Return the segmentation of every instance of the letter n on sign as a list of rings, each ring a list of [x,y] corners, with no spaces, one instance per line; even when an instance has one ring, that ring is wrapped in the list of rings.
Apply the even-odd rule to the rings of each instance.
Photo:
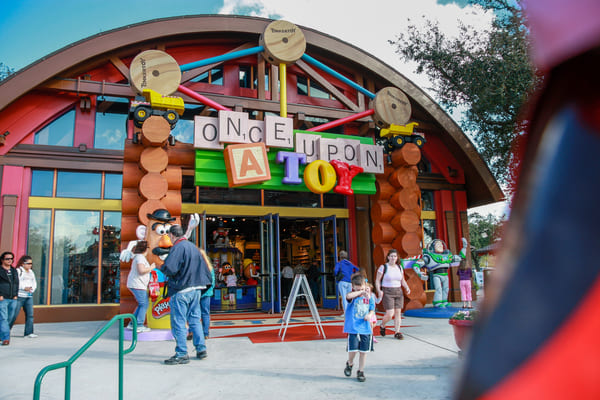
[[[224,151],[224,157],[229,186],[232,187],[252,184],[270,180],[271,178],[265,144],[261,143],[244,144],[236,144],[228,145]]]

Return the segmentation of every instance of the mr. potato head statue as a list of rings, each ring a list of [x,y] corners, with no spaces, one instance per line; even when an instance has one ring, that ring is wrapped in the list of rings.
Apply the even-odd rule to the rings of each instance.
[[[120,253],[120,260],[123,262],[129,262],[134,258],[133,249],[138,241],[147,240],[149,250],[146,258],[150,264],[155,264],[157,268],[150,273],[151,284],[158,284],[160,287],[160,294],[151,296],[151,305],[147,316],[148,320],[148,327],[155,329],[170,329],[170,323],[169,318],[170,310],[168,298],[164,296],[165,277],[158,268],[163,265],[173,244],[168,235],[171,225],[176,219],[165,209],[158,209],[147,215],[149,221],[144,225],[139,225],[136,229],[136,236],[138,240],[131,241],[126,248]],[[199,217],[197,213],[191,216],[185,236],[188,239],[193,230],[199,223]]]
[[[247,285],[254,286],[258,284],[258,280],[259,275],[258,271],[258,267],[252,259],[245,258],[243,262],[243,273],[246,280]]]

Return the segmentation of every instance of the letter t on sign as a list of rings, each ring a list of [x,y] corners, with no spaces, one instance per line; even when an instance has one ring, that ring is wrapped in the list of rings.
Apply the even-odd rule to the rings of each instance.
[[[263,142],[251,144],[240,144],[228,145],[223,152],[229,186],[232,187],[252,184],[270,180],[271,176],[265,146]]]

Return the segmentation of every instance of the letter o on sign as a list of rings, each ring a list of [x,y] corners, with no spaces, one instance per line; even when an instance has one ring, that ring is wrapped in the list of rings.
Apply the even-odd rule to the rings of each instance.
[[[326,161],[322,160],[315,160],[306,166],[304,173],[304,181],[307,187],[311,192],[319,194],[329,192],[335,186],[336,180],[336,173],[334,167]]]

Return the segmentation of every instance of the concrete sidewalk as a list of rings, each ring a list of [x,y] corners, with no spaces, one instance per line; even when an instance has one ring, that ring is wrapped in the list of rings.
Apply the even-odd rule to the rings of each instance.
[[[375,351],[367,356],[365,372],[366,382],[361,383],[356,380],[356,366],[350,378],[345,377],[343,372],[347,356],[344,339],[254,344],[246,337],[228,338],[224,336],[267,328],[223,328],[211,330],[211,338],[207,341],[208,359],[197,360],[190,341],[187,346],[191,360],[187,365],[168,366],[162,362],[174,354],[175,341],[138,342],[134,351],[124,356],[124,399],[151,399],[176,397],[186,399],[224,399],[241,397],[252,399],[408,399],[451,399],[454,381],[460,365],[452,328],[447,319],[404,317],[403,322],[405,339],[400,341],[389,335],[384,338],[376,336]],[[10,346],[0,346],[0,399],[32,399],[35,379],[40,370],[47,365],[67,360],[99,330],[105,325],[107,321],[52,323],[35,324],[36,338],[23,338],[23,324],[13,327]],[[71,399],[118,399],[118,328],[114,325],[73,365]],[[43,380],[41,399],[64,399],[64,369],[49,372]],[[125,342],[125,349],[131,342]]]

